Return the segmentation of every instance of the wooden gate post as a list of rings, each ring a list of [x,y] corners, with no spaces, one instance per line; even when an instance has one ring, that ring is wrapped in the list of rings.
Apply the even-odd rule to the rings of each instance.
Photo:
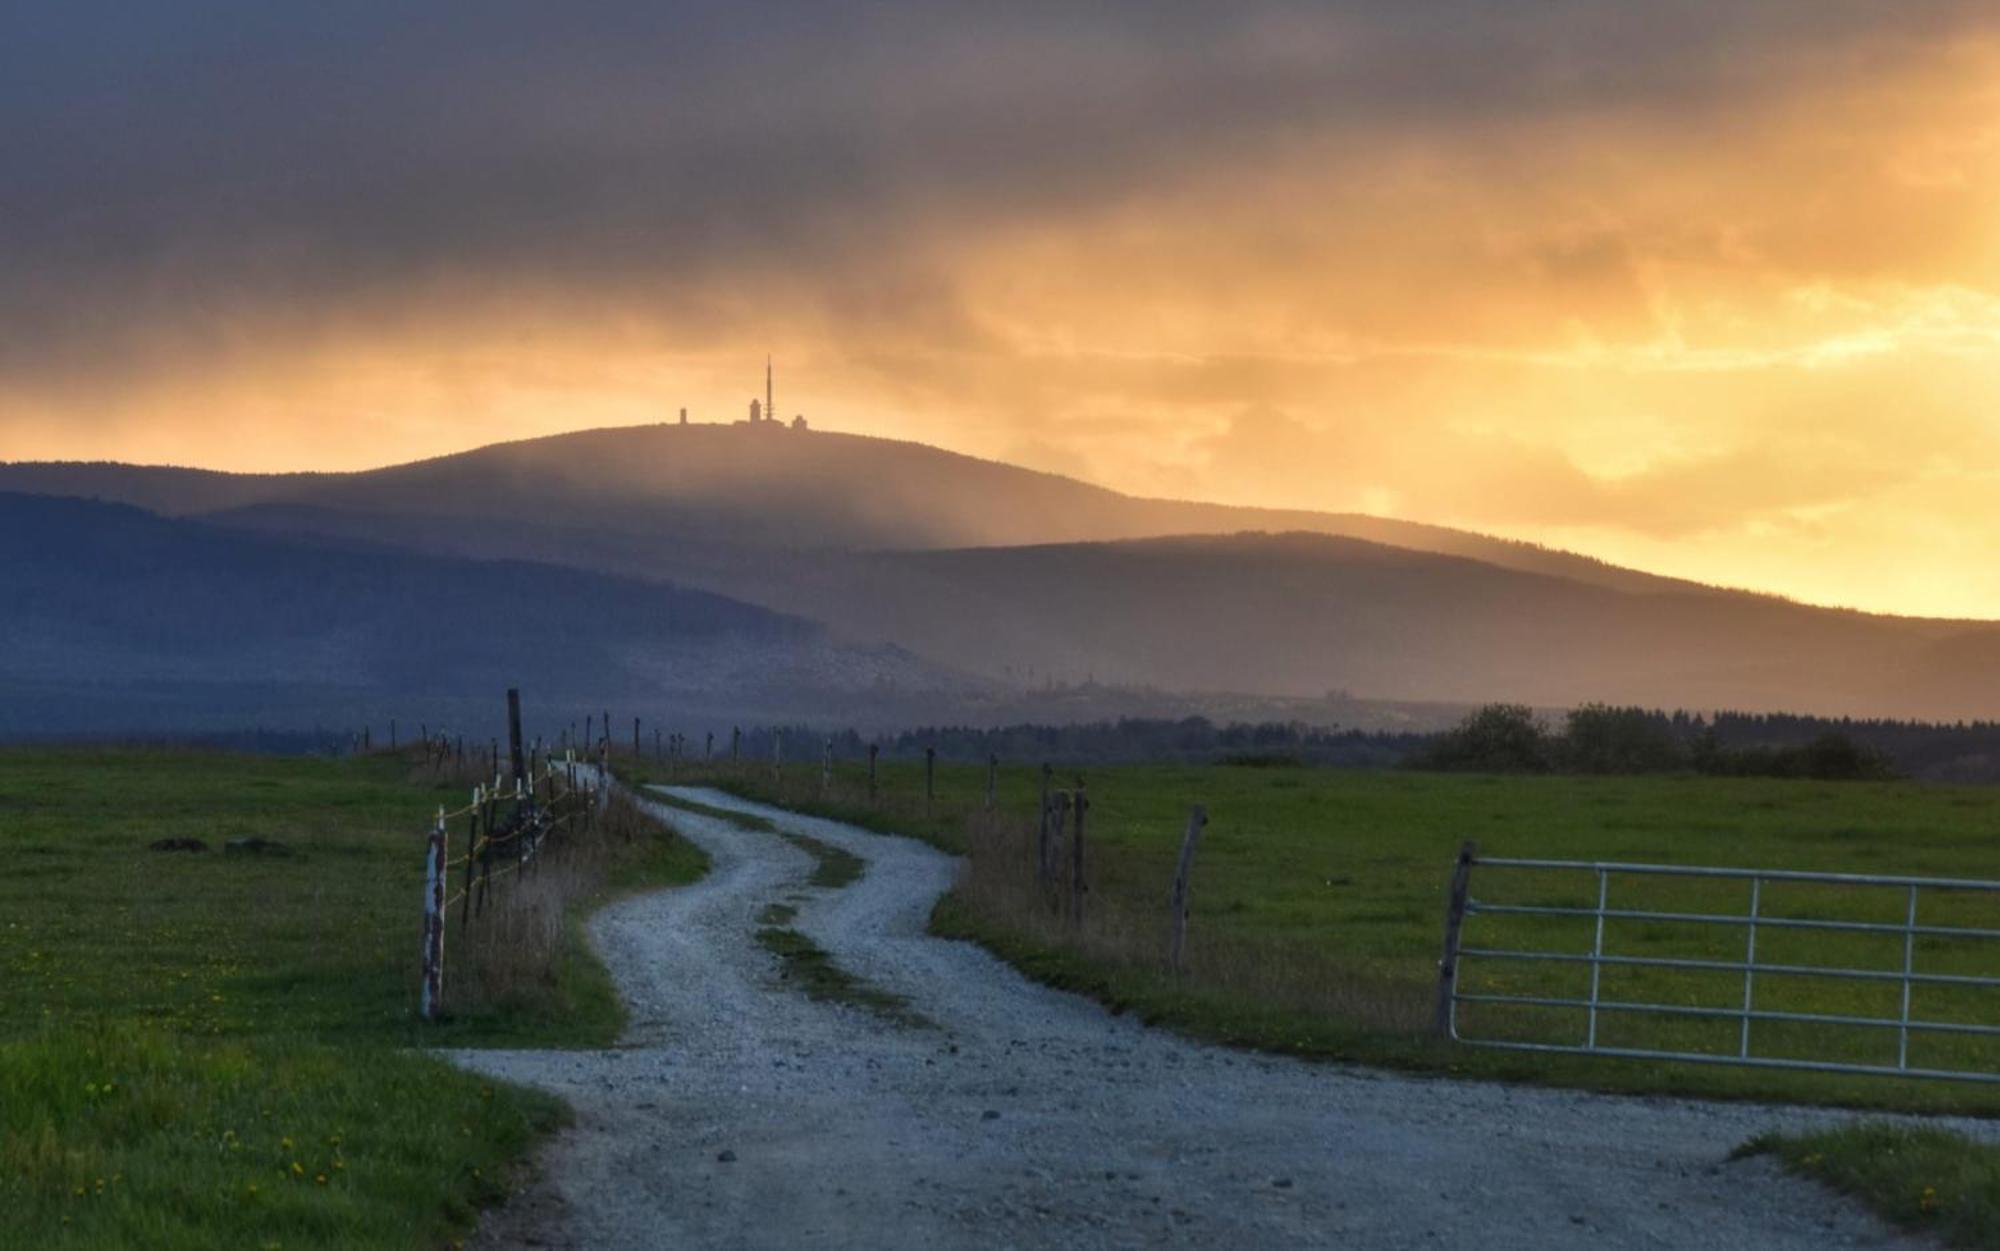
[[[1176,977],[1184,972],[1184,952],[1188,919],[1189,881],[1192,864],[1201,833],[1208,820],[1204,807],[1198,804],[1191,807],[1189,820],[1185,831],[1170,898],[1172,928],[1169,965]]]
[[[446,831],[444,811],[441,805],[428,841],[425,879],[422,966],[422,983],[420,991],[420,1014],[425,1021],[435,1021],[441,1010],[444,949],[444,909],[446,874]]]
[[[1438,966],[1438,976],[1432,1031],[1439,1039],[1452,1037],[1461,930],[1468,900],[1470,876],[1477,857],[1477,845],[1473,840],[1463,842],[1455,864],[1448,897],[1442,956]]]

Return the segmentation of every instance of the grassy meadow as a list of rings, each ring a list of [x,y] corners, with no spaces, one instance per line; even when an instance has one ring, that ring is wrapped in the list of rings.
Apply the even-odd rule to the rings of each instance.
[[[623,1013],[607,977],[580,939],[582,910],[617,890],[694,878],[705,868],[697,852],[648,823],[548,862],[468,933],[454,925],[446,963],[447,1022],[424,1028],[414,1019],[424,837],[437,807],[463,803],[465,779],[434,773],[395,753],[337,760],[143,750],[0,750],[0,1202],[10,1237],[32,1247],[418,1247],[443,1245],[467,1227],[477,1206],[502,1196],[508,1171],[562,1114],[554,1100],[466,1075],[414,1050],[429,1045],[598,1045],[615,1039]],[[278,841],[290,854],[227,855],[223,842],[246,836]],[[146,845],[167,838],[201,839],[208,852],[151,852]]]
[[[868,801],[865,764],[841,762],[828,789],[815,762],[774,773],[768,764],[677,765],[673,774],[969,852],[967,870],[933,922],[943,932],[979,939],[1032,974],[1204,1037],[1325,1058],[1606,1089],[2000,1114],[2000,1089],[1965,1083],[1512,1052],[1441,1044],[1427,1037],[1450,865],[1465,838],[1487,855],[2000,879],[2000,788],[1689,777],[1509,777],[1293,768],[1116,766],[1087,771],[1087,920],[1071,925],[1033,884],[1031,842],[1040,768],[1012,766],[999,771],[996,814],[984,812],[985,767],[939,764],[936,801],[925,811],[922,762],[883,762],[875,801]],[[1902,938],[1762,929],[1758,961],[1900,970]],[[1894,1063],[1895,1030],[1756,1023],[1751,1054]],[[1897,984],[1759,975],[1758,1009],[1893,1016]],[[1741,960],[1744,930],[1679,923],[1610,922],[1605,947],[1612,954]],[[1770,884],[1760,900],[1761,914],[1899,922],[1908,903],[1903,891]],[[1604,997],[1695,1006],[1740,1007],[1742,975],[1606,969]],[[1744,912],[1748,883],[1613,878],[1611,906],[1682,912]],[[1601,1041],[1735,1053],[1737,1022],[1602,1014]],[[1472,959],[1464,963],[1462,990],[1567,997],[1587,988],[1585,967]],[[1480,915],[1467,921],[1466,945],[1589,951],[1590,921]],[[1581,1011],[1464,1006],[1460,1025],[1465,1036],[1572,1042],[1584,1033]],[[1588,904],[1595,898],[1594,876],[1479,869],[1472,895],[1488,902]],[[1191,803],[1209,811],[1193,874],[1186,974],[1166,970],[1167,894]],[[1919,971],[2000,973],[2000,943],[1923,938],[1915,956]],[[1911,1064],[2000,1069],[2000,1056],[1988,1041],[1913,1036]],[[1913,1013],[1938,1020],[1994,1022],[1974,993],[1919,987]],[[1992,926],[1990,896],[1924,896],[1922,922]],[[1056,787],[1074,786],[1074,771],[1057,770]],[[665,779],[664,765],[630,765]]]

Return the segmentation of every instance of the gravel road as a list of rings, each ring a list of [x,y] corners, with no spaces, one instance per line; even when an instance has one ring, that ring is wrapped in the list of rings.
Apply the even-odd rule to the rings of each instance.
[[[576,1248],[719,1247],[1142,1247],[1817,1248],[1913,1246],[1853,1206],[1760,1160],[1726,1162],[1730,1148],[1759,1131],[1831,1122],[1838,1113],[1630,1098],[1402,1076],[1249,1054],[1188,1042],[1031,983],[975,946],[925,936],[926,915],[955,872],[953,860],[921,844],[749,804],[714,791],[681,790],[690,800],[751,811],[865,858],[864,878],[836,891],[805,887],[812,860],[785,840],[678,811],[662,812],[715,859],[701,884],[630,899],[598,914],[591,932],[633,1008],[631,1035],[613,1052],[461,1052],[453,1058],[471,1069],[557,1092],[574,1104],[578,1121],[545,1154],[542,1178],[482,1226],[478,1246]],[[892,1024],[862,1009],[812,1001],[776,982],[776,960],[751,939],[765,905],[791,900],[801,908],[795,924],[852,972],[909,997],[935,1030]]]

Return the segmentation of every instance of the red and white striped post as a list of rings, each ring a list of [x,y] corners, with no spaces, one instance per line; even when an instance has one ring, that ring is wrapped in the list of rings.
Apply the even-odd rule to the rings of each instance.
[[[420,1014],[425,1021],[435,1021],[441,1009],[444,950],[444,910],[446,883],[446,827],[443,809],[441,805],[428,841],[424,901],[422,980],[420,996]]]

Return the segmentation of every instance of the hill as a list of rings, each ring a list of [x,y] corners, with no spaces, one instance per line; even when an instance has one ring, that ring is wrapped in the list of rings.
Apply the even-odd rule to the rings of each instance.
[[[1453,530],[1359,515],[1286,512],[1137,498],[1066,478],[890,440],[747,426],[657,425],[556,435],[361,473],[251,476],[116,465],[0,465],[0,488],[148,500],[163,510],[278,542],[365,543],[445,557],[518,560],[693,588],[826,624],[848,647],[899,647],[1005,688],[1099,681],[1164,691],[1319,701],[1331,691],[1378,699],[1460,704],[1503,698],[1554,707],[1587,701],[1931,719],[1988,716],[2000,705],[2000,626],[1830,610],[1644,574],[1575,555]],[[1015,711],[1031,720],[1053,715],[1029,706]]]
[[[902,441],[824,432],[738,425],[662,425],[584,431],[504,444],[377,470],[339,474],[237,475],[150,466],[60,463],[0,463],[0,491],[77,496],[132,503],[174,515],[214,515],[230,524],[416,543],[455,554],[522,556],[642,576],[687,577],[735,562],[745,551],[912,550],[1082,542],[1252,530],[1320,532],[1457,556],[1629,590],[1707,590],[1568,553],[1447,528],[1363,515],[1249,508],[1137,497],[1063,477]]]
[[[384,716],[467,703],[489,722],[499,690],[518,684],[532,688],[542,714],[612,705],[624,713],[670,709],[686,723],[705,709],[780,716],[823,715],[833,708],[909,711],[961,700],[983,687],[894,648],[843,646],[813,623],[702,591],[545,565],[438,557],[352,543],[252,534],[97,501],[0,494],[0,560],[10,591],[0,602],[0,734],[75,729],[196,729],[208,724],[307,724],[381,710]]]
[[[2000,700],[2000,627],[1909,620],[1822,609],[1752,595],[1631,591],[1325,534],[1252,534],[933,552],[869,553],[796,562],[762,585],[738,576],[734,593],[816,617],[856,637],[887,637],[954,666],[1032,682],[1049,678],[1293,696],[1339,691],[1363,698],[1469,703],[1503,698],[1558,708],[1596,701],[1664,707],[1782,709],[1831,715],[1874,715],[1942,719],[1989,716]]]

